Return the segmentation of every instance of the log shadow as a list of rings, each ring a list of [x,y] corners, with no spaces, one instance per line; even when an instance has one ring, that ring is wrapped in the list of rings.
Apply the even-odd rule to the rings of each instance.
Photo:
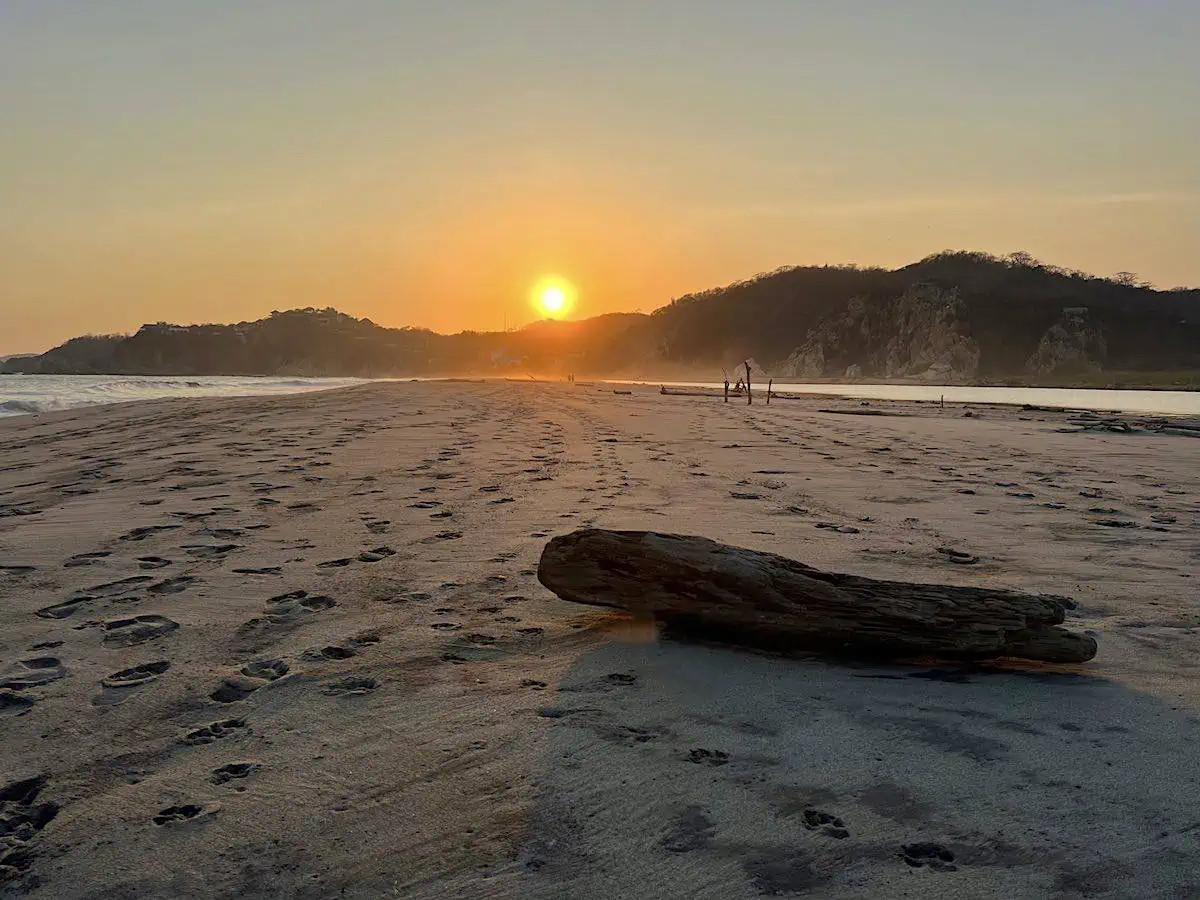
[[[1098,665],[1073,668],[1010,663],[868,663],[795,658],[667,639],[604,644],[580,656],[543,708],[545,748],[530,825],[516,866],[522,897],[742,897],[803,894],[844,897],[894,896],[917,887],[913,877],[936,879],[927,888],[939,896],[1177,897],[1200,891],[1200,720],[1099,674]]]

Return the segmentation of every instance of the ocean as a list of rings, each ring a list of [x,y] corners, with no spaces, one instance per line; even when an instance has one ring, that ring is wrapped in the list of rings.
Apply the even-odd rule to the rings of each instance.
[[[365,383],[365,379],[225,376],[116,376],[0,375],[0,417],[32,414],[104,404],[175,397],[212,397],[286,394],[329,389]],[[936,401],[943,396],[949,402],[1021,404],[1164,415],[1200,416],[1200,392],[1174,391],[940,386],[932,385],[808,384],[776,383],[775,391],[832,395],[867,399]],[[668,386],[693,386],[714,387],[713,383],[667,382]]]
[[[148,376],[0,375],[0,417],[25,415],[104,404],[177,397],[222,397],[285,394],[329,389],[363,383],[363,379],[337,378],[195,376]]]

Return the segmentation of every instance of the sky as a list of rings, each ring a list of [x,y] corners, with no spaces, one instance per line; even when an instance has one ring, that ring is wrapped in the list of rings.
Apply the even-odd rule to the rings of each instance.
[[[225,322],[255,319],[275,309],[329,305],[385,325],[493,331],[533,320],[530,287],[553,274],[574,285],[576,317],[661,306],[672,298],[786,265],[837,263],[902,265],[943,249],[1030,252],[1042,260],[1103,274],[1129,270],[1161,287],[1200,283],[1200,2],[1190,0],[307,0],[0,0],[0,354],[39,351],[77,334],[131,331],[146,322]]]

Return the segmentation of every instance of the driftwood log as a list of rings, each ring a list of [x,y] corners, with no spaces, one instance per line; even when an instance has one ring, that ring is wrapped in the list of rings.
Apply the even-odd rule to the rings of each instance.
[[[613,607],[662,622],[670,630],[725,642],[782,651],[805,651],[898,659],[925,656],[953,659],[1021,658],[1062,664],[1089,661],[1096,653],[1095,639],[1060,628],[1070,599],[980,588],[882,581],[852,575],[825,572],[784,557],[721,544],[705,538],[652,532],[587,529],[553,538],[543,550],[537,575],[541,583],[564,600],[591,605]]]

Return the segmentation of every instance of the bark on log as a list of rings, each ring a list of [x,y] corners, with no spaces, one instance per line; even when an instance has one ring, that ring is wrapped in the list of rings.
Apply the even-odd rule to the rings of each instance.
[[[553,538],[543,550],[537,574],[542,584],[566,601],[623,609],[664,623],[670,630],[756,647],[890,658],[925,656],[959,659],[1014,657],[1058,663],[1085,662],[1096,655],[1095,639],[1059,627],[1072,600],[993,589],[882,581],[846,574],[825,572],[788,558],[717,543],[706,538],[650,532],[586,529]]]

